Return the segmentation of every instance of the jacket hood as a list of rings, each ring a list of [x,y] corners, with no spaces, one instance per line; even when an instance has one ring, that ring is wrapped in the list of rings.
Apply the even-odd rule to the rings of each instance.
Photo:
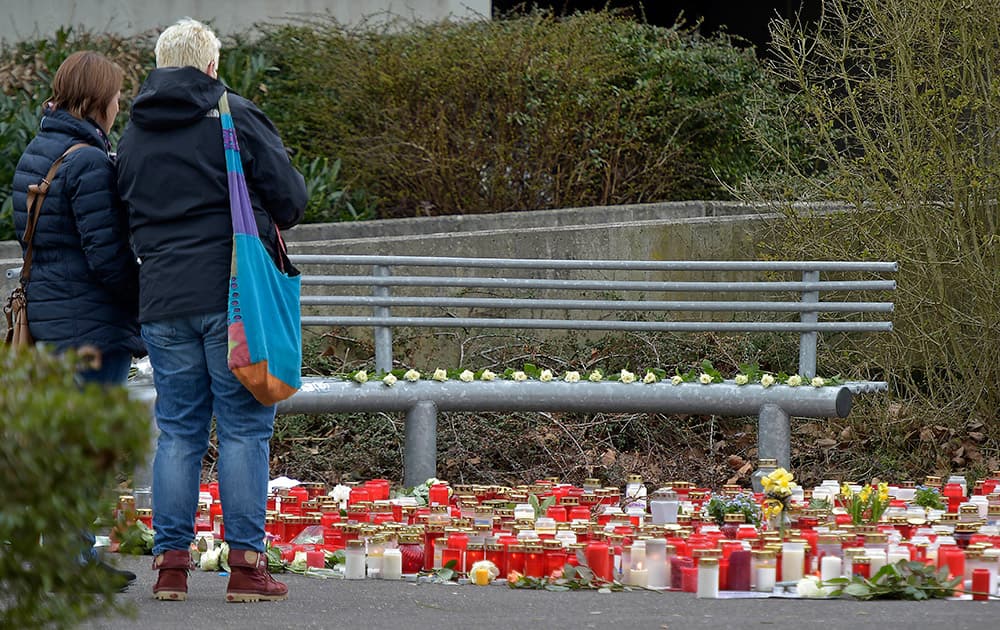
[[[106,154],[110,149],[110,144],[103,132],[96,123],[88,119],[79,119],[64,110],[50,108],[47,104],[40,125],[40,129],[45,132],[64,134],[67,138],[66,142],[77,141],[84,141],[93,146],[102,149]]]
[[[133,103],[131,111],[131,121],[139,127],[151,130],[164,130],[189,125],[204,117],[212,110],[217,108],[219,99],[225,90],[224,84],[193,67],[169,67],[154,69],[147,78]]]

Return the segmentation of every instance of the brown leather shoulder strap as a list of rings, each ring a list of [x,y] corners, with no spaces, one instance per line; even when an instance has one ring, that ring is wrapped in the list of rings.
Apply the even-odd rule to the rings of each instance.
[[[40,183],[29,185],[27,196],[27,222],[24,237],[26,249],[20,276],[21,283],[26,284],[29,278],[33,255],[33,239],[41,209],[42,204],[47,194],[50,185],[58,169],[65,158],[74,151],[90,146],[86,143],[77,143],[68,148],[60,157],[56,159],[45,176]]]

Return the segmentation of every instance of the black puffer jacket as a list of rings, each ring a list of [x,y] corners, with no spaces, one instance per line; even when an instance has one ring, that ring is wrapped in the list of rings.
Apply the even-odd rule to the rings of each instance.
[[[22,239],[28,219],[26,205],[28,186],[40,182],[56,159],[73,144],[85,143],[91,146],[77,150],[64,160],[52,182],[41,209],[34,238],[33,264],[27,289],[30,330],[35,339],[52,344],[57,351],[88,344],[103,350],[126,349],[139,356],[145,352],[137,324],[138,269],[128,241],[127,217],[117,194],[114,164],[104,135],[94,122],[77,119],[63,110],[47,111],[41,122],[39,133],[29,144],[18,163],[13,183],[13,204],[15,231]]]
[[[134,248],[140,259],[140,322],[226,311],[233,236],[225,156],[217,107],[225,86],[194,67],[157,68],[149,75],[132,106],[131,120],[118,146],[118,184],[128,209]],[[229,101],[240,148],[245,176],[263,244],[275,255],[277,239],[275,225],[284,230],[301,221],[308,198],[303,178],[292,166],[277,131],[267,117],[249,101],[231,92]]]

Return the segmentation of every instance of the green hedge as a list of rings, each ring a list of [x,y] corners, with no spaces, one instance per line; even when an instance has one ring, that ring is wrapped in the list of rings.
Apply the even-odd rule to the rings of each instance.
[[[0,623],[5,628],[67,627],[93,615],[123,608],[112,599],[114,585],[93,565],[81,566],[82,531],[91,528],[96,518],[108,513],[107,492],[116,485],[117,475],[127,461],[143,461],[150,442],[150,415],[145,405],[130,400],[124,388],[103,389],[95,384],[81,390],[74,379],[76,359],[33,352],[15,354],[0,352],[0,485]]]
[[[410,25],[406,30],[354,31],[332,22],[268,28],[256,48],[275,68],[259,101],[279,125],[288,143],[303,154],[340,156],[351,187],[369,191],[379,202],[379,217],[485,212],[728,197],[727,186],[765,168],[755,147],[742,136],[747,103],[753,93],[774,93],[752,51],[720,37],[707,40],[688,30],[644,25],[607,13],[586,13],[562,19],[539,13],[489,22]]]
[[[380,28],[351,29],[327,20],[290,26],[264,25],[259,31],[227,38],[219,72],[230,85],[259,104],[276,122],[310,188],[309,222],[462,213],[475,213],[688,199],[729,198],[729,186],[771,168],[743,132],[749,102],[776,98],[779,91],[765,76],[751,49],[738,46],[724,37],[704,38],[689,29],[647,26],[604,11],[561,18],[539,12],[487,22],[388,25]],[[23,43],[0,52],[0,240],[11,238],[9,186],[17,159],[36,130],[39,113],[58,63],[75,50],[90,48],[106,53],[126,68],[126,102],[152,67],[152,37],[130,38],[61,30],[51,39]],[[117,129],[123,127],[128,108],[124,107]]]

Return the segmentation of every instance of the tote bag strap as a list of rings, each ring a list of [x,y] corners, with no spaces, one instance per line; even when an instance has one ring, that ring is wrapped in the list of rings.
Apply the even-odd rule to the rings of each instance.
[[[57,171],[65,158],[74,151],[89,146],[87,143],[76,143],[70,147],[58,158],[54,162],[45,176],[40,183],[29,185],[27,196],[27,220],[24,239],[26,245],[24,259],[20,275],[20,281],[22,285],[27,284],[30,277],[30,273],[33,257],[33,240],[42,205]]]
[[[219,109],[226,160],[231,214],[234,234],[248,234],[259,238],[259,233],[247,187],[241,159],[237,136],[228,100],[228,93],[224,92],[220,98]],[[285,259],[287,251],[279,230],[275,224],[279,248],[278,267],[285,272]]]
[[[234,234],[245,234],[260,237],[250,201],[241,159],[237,136],[228,100],[228,93],[224,91],[219,101],[219,109],[227,168],[228,185],[230,194],[230,207]]]

